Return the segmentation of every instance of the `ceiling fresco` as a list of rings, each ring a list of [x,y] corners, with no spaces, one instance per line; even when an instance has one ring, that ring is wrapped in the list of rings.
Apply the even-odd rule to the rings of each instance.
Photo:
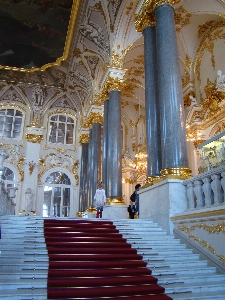
[[[21,68],[29,69],[34,67],[39,68],[46,64],[53,63],[60,57],[62,56],[65,45],[66,38],[73,0],[0,0],[0,42],[0,65]]]

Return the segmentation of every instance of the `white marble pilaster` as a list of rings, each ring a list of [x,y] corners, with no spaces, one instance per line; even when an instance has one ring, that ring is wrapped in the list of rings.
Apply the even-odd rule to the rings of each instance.
[[[139,219],[151,219],[159,224],[167,233],[172,234],[174,226],[172,222],[170,221],[170,217],[176,214],[187,210],[187,205],[186,198],[185,187],[182,180],[172,179],[168,179],[151,186],[144,189],[140,189],[139,194],[139,213],[140,211]]]

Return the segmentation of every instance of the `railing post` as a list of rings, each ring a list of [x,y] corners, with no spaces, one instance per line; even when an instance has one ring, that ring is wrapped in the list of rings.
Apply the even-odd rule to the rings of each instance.
[[[194,187],[193,182],[189,182],[187,185],[187,193],[188,203],[188,207],[191,211],[192,210],[195,208],[194,205]]]
[[[222,176],[221,180],[221,184],[223,191],[223,202],[225,202],[225,171],[223,172],[221,172],[221,178]]]
[[[222,192],[221,187],[220,174],[215,174],[211,176],[212,182],[211,181],[211,186],[213,191],[214,197],[214,203],[215,205],[218,204],[222,203]]]
[[[204,205],[203,193],[202,188],[202,180],[195,180],[194,183],[194,190],[197,200],[197,208],[202,208]]]
[[[202,179],[203,183],[203,187],[202,185],[204,195],[205,197],[205,206],[207,206],[208,207],[212,205],[212,195],[211,182],[211,178],[209,177],[205,177]]]

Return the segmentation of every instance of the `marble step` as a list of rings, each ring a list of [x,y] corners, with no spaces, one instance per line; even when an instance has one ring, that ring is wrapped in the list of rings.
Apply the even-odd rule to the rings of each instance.
[[[159,261],[155,262],[152,262],[146,259],[142,259],[148,264],[148,268],[161,268],[165,266],[166,267],[172,267],[170,268],[176,267],[182,265],[180,266],[187,267],[195,267],[200,266],[198,267],[207,266],[207,261],[205,260],[196,260],[192,261],[192,260],[187,258],[186,260],[182,262],[183,261],[172,261],[172,260],[160,262]]]
[[[211,275],[195,274],[195,276],[194,277],[192,273],[191,275],[187,276],[189,275],[178,276],[176,275],[168,276],[164,276],[158,277],[158,283],[159,285],[168,286],[172,285],[175,283],[182,283],[189,284],[189,285],[193,283],[200,283],[204,286],[206,284],[210,284],[218,282],[220,282],[224,283],[225,281],[225,275],[221,274],[213,274],[213,276]]]
[[[1,290],[0,299],[3,300],[46,300],[47,298],[47,289],[43,288],[31,288],[33,289],[27,288],[29,289],[23,288],[19,288],[14,290],[10,289],[7,289]]]
[[[14,290],[16,288],[22,288],[31,289],[36,288],[47,289],[47,280],[44,278],[25,279],[15,279],[14,277],[13,281],[13,285],[12,283],[12,280],[8,279],[0,279],[0,290],[6,289],[10,290]]]
[[[165,288],[165,293],[168,295],[180,293],[192,292],[193,293],[205,293],[218,291],[225,292],[225,287],[224,282],[219,282],[221,283],[216,283],[212,284],[204,285],[196,283],[192,283],[191,286],[187,287],[189,286],[182,284],[177,284],[172,287]]]
[[[152,275],[158,278],[158,276],[177,275],[177,276],[190,275],[194,276],[197,274],[199,275],[216,274],[216,268],[214,267],[205,266],[199,267],[192,267],[191,269],[187,267],[182,267],[177,266],[176,268],[175,266],[172,268],[168,267],[160,268],[155,268],[151,269],[152,271]]]
[[[148,261],[156,263],[164,263],[162,262],[168,263],[172,262],[171,263],[175,262],[179,263],[183,263],[183,256],[178,254],[171,255],[169,256],[155,255],[149,256],[151,255],[144,255],[140,253],[137,254],[141,254],[143,256],[143,260],[147,262]],[[194,254],[189,257],[189,255],[187,261],[199,261],[199,256],[198,254]]]
[[[207,293],[199,292],[201,293],[194,292],[196,293],[176,293],[168,295],[169,296],[175,300],[175,299],[178,300],[224,300],[225,298],[224,291],[214,291],[212,292],[208,291]]]
[[[12,275],[14,279],[24,279],[29,278],[27,279],[40,278],[47,279],[48,273],[48,269],[39,269],[41,270],[35,269],[36,270],[32,269],[29,270],[25,269],[17,270],[11,269],[9,270],[1,270],[0,275],[0,279],[12,279]]]

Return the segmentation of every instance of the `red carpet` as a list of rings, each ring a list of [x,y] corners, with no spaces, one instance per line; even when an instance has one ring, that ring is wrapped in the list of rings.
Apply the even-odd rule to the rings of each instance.
[[[44,219],[44,232],[49,258],[48,285],[48,299],[77,299],[87,300],[108,299],[143,300],[147,299],[158,300],[170,300],[171,298],[164,294],[164,288],[157,284],[157,279],[151,275],[151,271],[146,268],[146,263],[142,260],[142,256],[137,254],[137,251],[131,247],[121,235],[112,222],[103,220],[68,220]]]

